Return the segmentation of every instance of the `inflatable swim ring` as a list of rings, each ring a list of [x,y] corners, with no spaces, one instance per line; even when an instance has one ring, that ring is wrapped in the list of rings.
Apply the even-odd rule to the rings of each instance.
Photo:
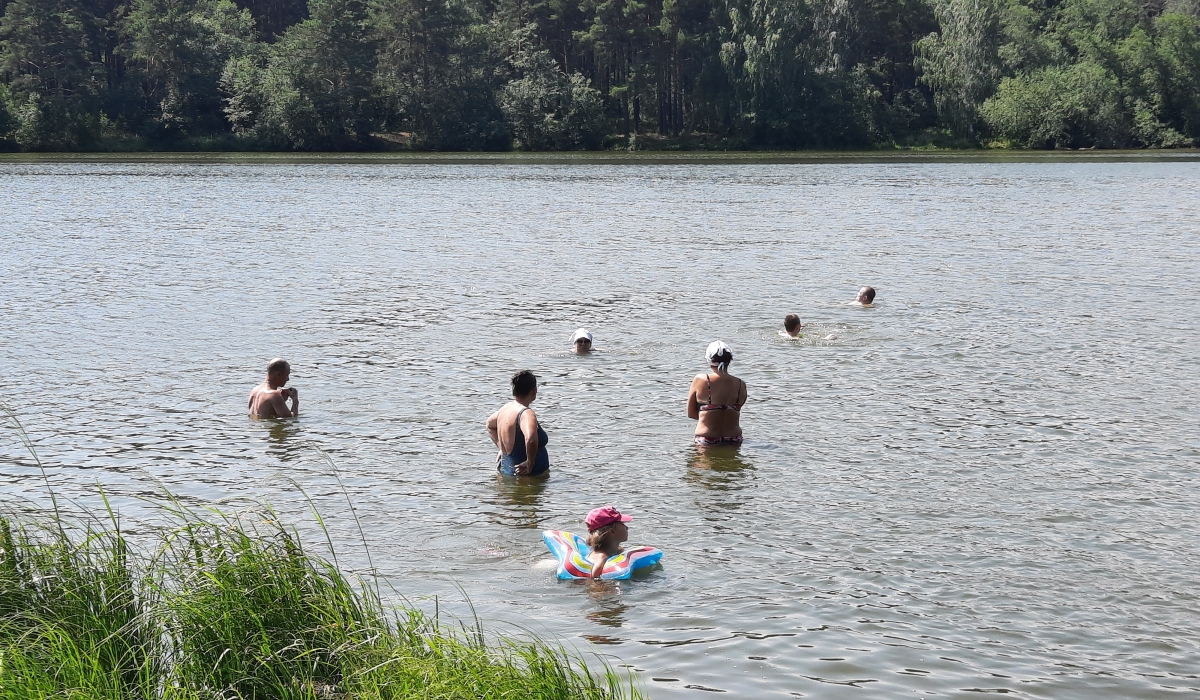
[[[593,565],[587,559],[590,550],[583,538],[568,532],[551,530],[543,532],[543,538],[548,547],[559,563],[557,574],[560,579],[574,579],[591,578]],[[629,579],[634,570],[652,566],[660,560],[663,554],[660,550],[650,547],[632,547],[625,550],[620,554],[609,558],[605,563],[600,578],[607,580]]]

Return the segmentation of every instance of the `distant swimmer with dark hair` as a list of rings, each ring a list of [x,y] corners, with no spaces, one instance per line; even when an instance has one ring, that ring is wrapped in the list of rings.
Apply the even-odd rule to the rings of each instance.
[[[860,289],[856,298],[855,303],[863,307],[867,307],[872,306],[877,291],[871,286],[865,286]]]
[[[298,391],[294,388],[284,388],[290,377],[290,364],[282,358],[275,358],[268,364],[266,379],[252,390],[249,397],[248,408],[251,417],[262,418],[289,418],[298,416]],[[291,408],[287,403],[290,398]]]
[[[499,449],[497,460],[497,472],[507,476],[536,476],[548,472],[549,463],[546,445],[549,437],[539,424],[535,413],[529,406],[537,398],[537,379],[530,370],[522,370],[514,375],[511,380],[513,400],[491,415],[486,422],[489,436]]]
[[[800,336],[800,332],[803,326],[798,316],[794,314],[788,314],[784,320],[784,330],[780,332],[780,335],[792,338],[796,338]]]
[[[729,373],[728,367],[733,358],[731,350],[723,341],[715,341],[707,347],[706,355],[711,371],[695,376],[688,394],[687,407],[688,416],[698,421],[694,436],[695,443],[700,446],[727,445],[740,445],[743,440],[740,424],[740,411],[747,399],[747,391],[745,382]]]

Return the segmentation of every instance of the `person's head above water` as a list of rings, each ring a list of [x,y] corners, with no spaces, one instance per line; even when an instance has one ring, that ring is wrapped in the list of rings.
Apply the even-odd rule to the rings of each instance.
[[[593,338],[592,334],[585,328],[580,328],[576,330],[571,339],[574,351],[578,354],[584,354],[590,352],[592,344]]]
[[[794,314],[790,314],[785,317],[784,324],[785,330],[789,336],[796,337],[803,326],[798,316]]]
[[[865,286],[859,290],[856,300],[859,304],[866,305],[871,304],[875,298],[876,292],[873,287]]]
[[[537,384],[537,380],[534,374],[529,370],[522,370],[513,375],[511,380],[512,394],[515,399],[528,399],[525,403],[531,402],[536,396]]]
[[[276,388],[284,386],[288,381],[290,377],[290,366],[288,362],[282,358],[275,358],[268,363],[267,370],[267,379],[268,385],[272,388]]]
[[[621,513],[610,504],[602,507],[591,510],[585,520],[589,533],[587,540],[588,545],[591,549],[608,554],[613,554],[620,550],[619,545],[628,538],[628,530],[624,523],[631,521],[631,517]]]
[[[728,366],[733,358],[732,350],[723,342],[718,340],[711,343],[706,350],[706,358],[713,369],[719,373],[728,371]]]

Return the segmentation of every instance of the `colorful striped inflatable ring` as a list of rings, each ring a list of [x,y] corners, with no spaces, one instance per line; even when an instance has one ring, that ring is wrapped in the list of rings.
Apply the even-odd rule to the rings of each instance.
[[[591,577],[593,565],[587,559],[590,550],[583,538],[568,532],[551,530],[543,532],[543,538],[546,544],[559,563],[557,574],[560,579],[583,579]],[[621,554],[609,558],[605,563],[600,578],[607,580],[615,580],[628,579],[635,570],[651,566],[659,562],[663,554],[660,550],[650,547],[634,547],[624,550]]]

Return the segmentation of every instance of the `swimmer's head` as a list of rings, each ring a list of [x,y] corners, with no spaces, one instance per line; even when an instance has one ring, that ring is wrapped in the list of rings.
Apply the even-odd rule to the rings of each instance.
[[[791,336],[794,337],[798,335],[802,325],[798,316],[794,314],[790,314],[785,317],[784,324],[785,331]]]
[[[867,286],[861,288],[857,296],[857,302],[864,305],[872,303],[876,293],[873,287]]]
[[[268,363],[267,370],[268,383],[272,386],[276,387],[285,385],[290,377],[290,366],[288,362],[282,358],[275,358]]]
[[[515,398],[531,397],[536,395],[537,383],[535,375],[529,370],[522,370],[513,375],[511,380],[512,394]]]
[[[603,552],[610,552],[628,538],[628,529],[625,523],[632,520],[631,516],[622,514],[614,507],[610,505],[589,511],[585,521],[589,532],[586,542],[591,549]]]
[[[593,338],[592,334],[585,328],[580,328],[576,330],[571,339],[574,351],[578,354],[584,354],[590,352],[592,344]]]
[[[718,372],[727,372],[729,363],[734,359],[731,350],[724,342],[718,340],[711,343],[706,350],[706,358],[713,369]]]

